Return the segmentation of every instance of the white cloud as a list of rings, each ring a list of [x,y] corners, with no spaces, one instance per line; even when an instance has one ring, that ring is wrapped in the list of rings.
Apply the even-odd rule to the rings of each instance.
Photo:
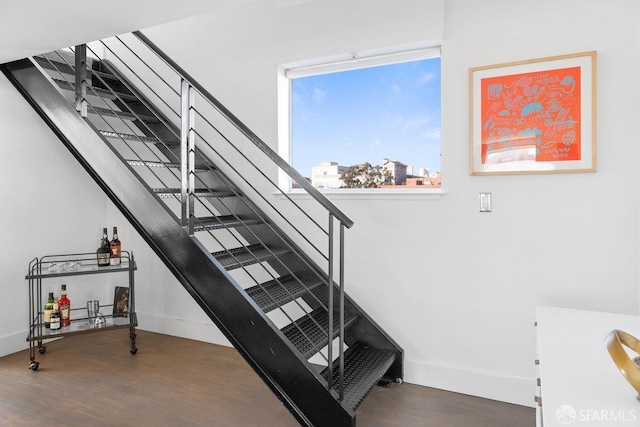
[[[326,98],[326,92],[325,92],[318,88],[314,88],[312,97],[313,101],[319,104],[321,104]]]
[[[423,135],[427,140],[432,141],[440,141],[441,139],[441,132],[440,128],[432,128],[434,129],[430,129],[423,133]]]
[[[433,73],[426,72],[422,74],[419,79],[418,82],[419,85],[423,85],[427,84],[433,80],[435,76]]]

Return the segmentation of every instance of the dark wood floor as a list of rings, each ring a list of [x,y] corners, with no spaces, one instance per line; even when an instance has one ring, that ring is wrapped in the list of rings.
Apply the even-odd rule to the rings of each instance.
[[[28,352],[24,351],[0,358],[0,425],[15,426],[57,425],[80,426],[297,426],[295,419],[254,373],[234,349],[175,337],[141,331],[138,335],[138,354],[129,354],[127,330],[117,330],[98,334],[69,337],[49,344],[46,354],[37,356],[41,368],[35,372],[28,370]],[[374,388],[357,411],[358,427],[379,427],[386,426],[403,427],[534,427],[536,414],[533,409],[412,385],[405,384],[388,388]]]

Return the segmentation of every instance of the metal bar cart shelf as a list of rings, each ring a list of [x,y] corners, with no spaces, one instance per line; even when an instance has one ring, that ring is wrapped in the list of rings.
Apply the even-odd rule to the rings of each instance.
[[[130,348],[131,355],[137,353],[135,328],[138,324],[135,309],[135,291],[134,272],[137,268],[133,254],[123,250],[120,265],[98,266],[95,253],[86,253],[59,255],[50,255],[33,259],[29,264],[29,270],[25,278],[29,283],[29,331],[26,339],[29,343],[29,370],[38,370],[39,363],[36,359],[36,351],[43,355],[47,350],[42,340],[59,338],[70,335],[102,332],[111,330],[129,328]],[[55,331],[45,327],[43,307],[42,281],[45,279],[107,273],[128,273],[129,294],[126,311],[121,313],[108,313],[103,315],[105,322],[99,327],[90,324],[90,320],[86,315],[86,308],[71,308],[72,316],[72,323]],[[102,309],[112,305],[100,305]]]

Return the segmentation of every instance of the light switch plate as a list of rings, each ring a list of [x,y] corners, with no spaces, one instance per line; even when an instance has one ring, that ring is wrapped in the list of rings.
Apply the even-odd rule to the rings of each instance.
[[[491,212],[492,210],[492,206],[491,193],[479,193],[480,207],[480,212]]]

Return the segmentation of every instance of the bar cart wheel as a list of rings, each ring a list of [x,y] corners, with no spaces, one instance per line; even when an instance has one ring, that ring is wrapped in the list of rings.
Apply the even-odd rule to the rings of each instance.
[[[134,355],[136,354],[138,350],[136,346],[136,340],[137,334],[136,336],[135,330],[131,330],[129,335],[131,344],[130,352],[133,356]]]
[[[35,361],[31,361],[29,365],[29,369],[34,371],[38,370],[39,366],[39,362]]]
[[[46,353],[47,347],[45,346],[41,346],[38,348],[38,352],[41,354],[42,354]]]

